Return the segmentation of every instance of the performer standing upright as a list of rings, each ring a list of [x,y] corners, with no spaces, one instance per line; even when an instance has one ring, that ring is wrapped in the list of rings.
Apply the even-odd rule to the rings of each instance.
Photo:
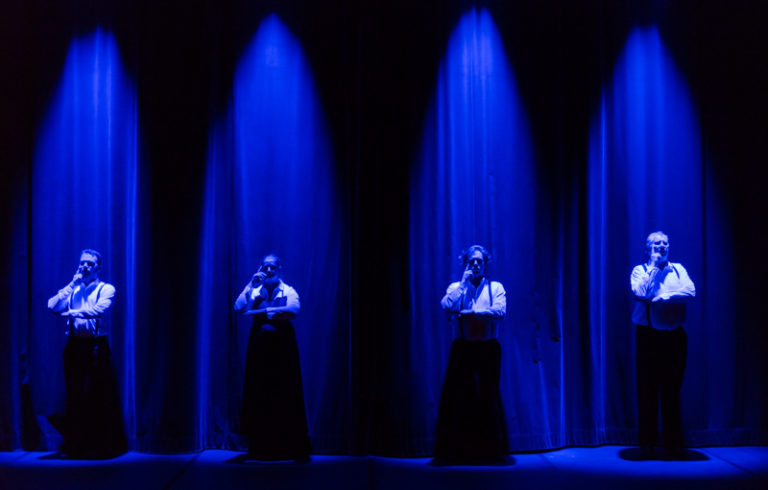
[[[126,442],[116,377],[111,360],[111,353],[108,338],[108,327],[104,317],[111,305],[115,294],[115,287],[98,279],[102,266],[102,255],[95,250],[87,249],[81,252],[79,266],[70,283],[48,300],[48,309],[68,319],[68,340],[63,354],[66,389],[65,420],[61,428],[64,441],[62,452],[71,457],[96,458],[115,456],[126,451]]]
[[[509,448],[507,430],[499,388],[501,357],[501,347],[497,339],[499,323],[506,315],[506,294],[502,283],[488,279],[486,268],[491,258],[487,250],[479,245],[472,245],[459,256],[463,269],[461,281],[450,284],[441,302],[442,307],[458,322],[459,337],[453,341],[443,386],[438,416],[435,454],[435,462],[439,464],[471,464],[498,463],[506,461]]]
[[[299,354],[292,321],[300,311],[300,300],[296,290],[282,281],[281,259],[271,254],[264,257],[260,268],[252,277],[235,302],[234,308],[253,318],[249,339],[244,380],[241,426],[248,439],[249,458],[263,461],[291,460],[302,462],[309,458],[310,446],[302,383]]]
[[[647,235],[646,244],[647,262],[634,267],[630,279],[631,289],[637,301],[631,318],[636,326],[636,376],[637,382],[639,443],[645,455],[650,456],[657,441],[659,402],[661,407],[662,429],[664,445],[669,456],[674,457],[683,447],[680,396],[687,355],[687,337],[684,327],[686,320],[686,302],[695,296],[695,286],[682,264],[669,262],[669,239],[663,232],[657,231]]]

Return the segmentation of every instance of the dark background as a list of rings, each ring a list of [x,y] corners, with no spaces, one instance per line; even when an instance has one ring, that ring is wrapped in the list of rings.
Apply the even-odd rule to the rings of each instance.
[[[237,60],[263,18],[274,11],[303,44],[326,116],[341,187],[345,190],[351,237],[350,421],[345,452],[400,455],[402,443],[389,436],[393,417],[383,413],[398,361],[391,328],[407,307],[409,171],[420,145],[425,115],[447,39],[462,13],[474,5],[469,2],[348,1],[306,2],[194,1],[9,1],[0,6],[0,147],[0,229],[12,231],[16,209],[27,204],[33,154],[38,126],[57,84],[71,38],[100,26],[114,33],[127,71],[133,76],[138,95],[141,164],[149,191],[147,216],[151,245],[140,261],[151,271],[151,282],[196,285],[201,218],[207,142],[211,121],[226,108]],[[732,235],[722,237],[733,246],[736,284],[721,286],[738,290],[734,324],[746,325],[740,346],[768,354],[765,291],[768,208],[763,177],[768,154],[768,65],[766,61],[768,6],[752,1],[613,2],[615,1],[485,1],[501,33],[529,118],[540,172],[553,190],[561,187],[584,193],[589,123],[604,84],[632,26],[654,22],[693,92],[709,162],[727,202]],[[193,337],[182,334],[195,320],[195,310],[179,308],[188,301],[180,288],[172,288],[167,303],[152,302],[144,320],[154,327],[167,329],[174,341],[164,346],[161,366],[175,382],[164,395],[161,437],[186,441],[193,423],[183,410],[193,392],[187,368],[194,353]],[[18,375],[14,334],[0,325],[0,449],[13,449],[11,376]],[[9,291],[30,286],[11,274],[11,264],[29,260],[14,250],[8,233],[0,242],[0,311],[10,314]],[[762,364],[747,367],[755,377],[768,373],[768,356],[762,356]],[[768,413],[768,392],[748,395]],[[569,246],[586,251],[586,230]],[[768,418],[763,417],[759,438],[768,443]]]

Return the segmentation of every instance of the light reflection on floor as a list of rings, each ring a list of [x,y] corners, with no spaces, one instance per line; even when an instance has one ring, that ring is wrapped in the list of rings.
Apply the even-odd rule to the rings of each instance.
[[[447,489],[470,488],[474,489],[575,488],[645,490],[718,488],[763,490],[768,488],[768,447],[734,447],[700,448],[692,451],[686,461],[668,461],[661,459],[633,461],[633,448],[617,446],[602,446],[594,448],[571,448],[539,453],[513,454],[507,466],[466,466],[438,467],[430,465],[430,458],[412,458],[358,457],[314,455],[308,464],[267,464],[239,463],[241,453],[221,450],[208,450],[197,454],[163,455],[129,453],[115,459],[95,461],[59,459],[50,453],[16,452],[0,452],[0,489],[11,490],[39,488],[74,489],[106,488],[115,489],[174,489],[225,488],[403,490],[433,488]]]

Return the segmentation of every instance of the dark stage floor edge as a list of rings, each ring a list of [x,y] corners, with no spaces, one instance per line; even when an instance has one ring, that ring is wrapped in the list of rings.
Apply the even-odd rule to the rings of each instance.
[[[198,454],[176,455],[158,455],[131,453],[110,460],[96,461],[60,459],[49,453],[23,452],[0,452],[0,490],[40,489],[180,489],[354,489],[358,490],[463,489],[617,489],[621,490],[708,489],[768,489],[768,447],[721,447],[689,449],[679,460],[641,459],[636,449],[617,446],[603,446],[592,448],[569,448],[548,452],[511,455],[508,464],[495,466],[433,466],[428,458],[409,459],[315,455],[305,464],[267,464],[243,461],[241,453],[221,450],[208,450]]]

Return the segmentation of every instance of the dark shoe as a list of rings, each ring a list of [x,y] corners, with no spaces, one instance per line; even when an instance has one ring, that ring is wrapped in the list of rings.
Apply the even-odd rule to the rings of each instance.
[[[686,453],[684,449],[679,447],[666,447],[664,455],[664,460],[669,461],[682,461],[686,459]]]
[[[640,448],[640,458],[642,459],[651,460],[649,459],[654,459],[656,455],[655,456],[654,447],[651,445],[641,445]]]
[[[311,459],[310,455],[307,454],[305,455],[296,456],[293,461],[297,464],[306,464],[310,463]]]

